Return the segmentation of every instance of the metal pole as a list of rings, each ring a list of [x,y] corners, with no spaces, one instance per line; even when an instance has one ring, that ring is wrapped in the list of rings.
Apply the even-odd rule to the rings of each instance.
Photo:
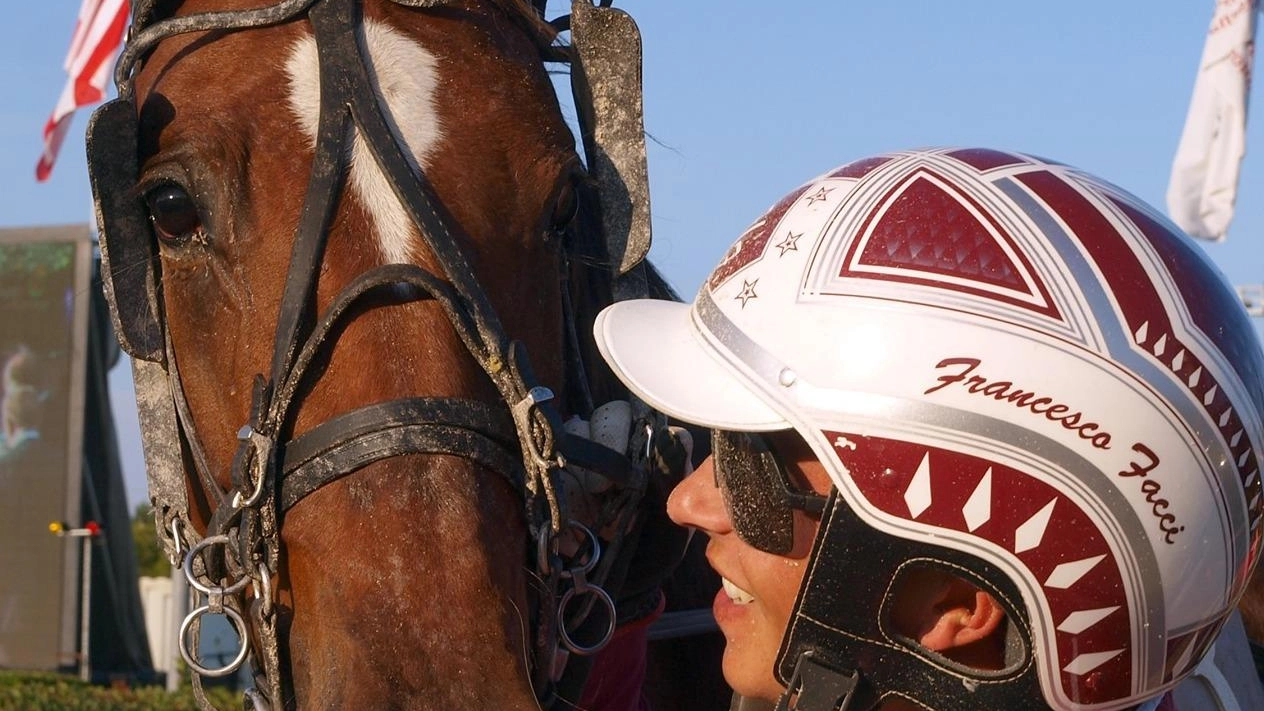
[[[81,528],[71,528],[63,521],[51,521],[47,530],[60,537],[70,536],[82,539],[81,560],[81,601],[79,655],[80,679],[91,682],[90,654],[89,643],[91,602],[92,552],[91,546],[94,539],[103,534],[101,527],[94,521],[89,520]]]
[[[82,607],[80,631],[80,651],[81,655],[80,674],[81,679],[88,683],[91,679],[89,648],[91,578],[92,568],[92,536],[86,536],[82,539],[82,580],[81,603]]]

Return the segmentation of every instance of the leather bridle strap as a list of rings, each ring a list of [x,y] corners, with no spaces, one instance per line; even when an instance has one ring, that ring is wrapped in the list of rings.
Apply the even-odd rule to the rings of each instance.
[[[367,406],[330,420],[288,442],[283,450],[281,511],[285,511],[314,489],[374,461],[404,454],[450,454],[464,456],[504,475],[517,492],[525,495],[521,460],[516,450],[514,423],[503,408],[475,400],[451,398],[405,398]],[[459,334],[467,338],[472,332],[446,284],[415,265],[396,264],[376,268],[357,277],[334,299],[306,340],[305,346],[295,360],[285,387],[275,396],[282,401],[291,401],[313,360],[350,308],[373,290],[389,286],[409,285],[418,291],[414,298],[431,298],[438,302]],[[560,446],[567,461],[601,472],[617,485],[626,486],[632,482],[627,458],[582,438],[565,436]],[[444,444],[444,436],[452,436],[452,441]]]
[[[389,288],[410,287],[412,293],[394,295],[394,301],[433,300],[441,307],[446,318],[471,352],[481,349],[481,343],[476,339],[471,317],[449,284],[439,279],[420,267],[410,264],[391,264],[374,268],[355,277],[334,299],[304,339],[302,348],[289,360],[280,384],[273,396],[273,407],[280,421],[284,421],[313,361],[328,342],[336,328],[355,305],[371,293]],[[295,319],[304,318],[306,309],[290,314]]]
[[[513,489],[521,493],[525,484],[512,423],[503,410],[480,401],[452,398],[409,398],[376,403],[342,415],[321,424],[288,442],[283,453],[280,507],[286,512],[311,491],[380,459],[409,454],[445,454],[463,457],[504,476]],[[560,446],[569,464],[600,472],[617,486],[628,486],[632,481],[628,458],[581,437],[565,435]]]
[[[120,60],[117,78],[121,97],[132,97],[131,80],[136,63],[161,40],[179,33],[206,30],[232,31],[290,21],[306,10],[316,37],[320,70],[320,111],[315,154],[278,313],[270,378],[256,377],[250,422],[239,434],[240,444],[232,466],[232,492],[219,489],[200,450],[168,341],[167,350],[180,425],[194,448],[200,475],[220,500],[208,526],[209,535],[226,534],[235,552],[231,575],[249,575],[264,598],[250,609],[269,697],[275,705],[283,699],[277,620],[267,589],[280,567],[280,516],[310,491],[377,460],[414,453],[461,455],[501,473],[523,494],[530,536],[545,541],[569,521],[556,492],[556,471],[569,456],[638,489],[627,459],[582,440],[566,440],[549,392],[537,385],[521,345],[508,339],[433,188],[408,157],[383,112],[359,42],[360,0],[285,0],[267,8],[171,18],[137,30]],[[509,416],[486,417],[485,406],[457,400],[415,398],[372,405],[343,415],[287,442],[310,367],[333,339],[336,325],[369,291],[386,286],[411,285],[410,299],[434,299],[509,407]],[[436,260],[443,280],[414,265],[389,265],[370,270],[348,285],[314,324],[315,290],[329,232],[345,182],[347,146],[355,127]],[[558,595],[557,565],[547,564],[538,627],[532,678],[538,693],[548,696],[555,662],[557,632],[551,608]],[[515,438],[520,460],[512,455]]]
[[[342,145],[347,133],[347,111],[405,209],[419,229],[452,290],[449,315],[470,352],[489,377],[511,410],[525,401],[536,386],[521,349],[510,343],[466,256],[466,249],[452,232],[429,183],[412,166],[382,112],[358,42],[359,6],[354,0],[321,0],[308,12],[320,47],[321,79],[321,111],[317,160],[304,209],[303,224],[287,280],[274,354],[272,383],[286,382],[299,331],[309,308],[327,225],[342,173]],[[528,475],[527,489],[547,495],[554,530],[562,524],[548,477],[556,462],[556,432],[561,432],[560,420],[550,407],[531,406],[515,417]],[[267,409],[269,424],[279,426],[286,418],[286,403],[280,397]]]
[[[305,496],[326,484],[371,463],[387,458],[410,454],[444,454],[462,457],[504,476],[516,491],[521,491],[523,483],[521,463],[513,444],[512,423],[496,434],[510,436],[510,444],[479,429],[487,429],[493,420],[481,420],[486,417],[504,418],[504,411],[494,411],[477,401],[437,398],[398,400],[374,404],[330,420],[305,433],[287,445],[282,470],[280,504],[282,511],[287,511]]]
[[[115,66],[115,82],[120,98],[130,98],[135,65],[161,41],[173,36],[198,31],[229,31],[258,28],[279,24],[292,19],[319,0],[283,0],[262,8],[209,12],[170,18],[150,24],[150,16],[159,0],[138,0],[132,30]]]

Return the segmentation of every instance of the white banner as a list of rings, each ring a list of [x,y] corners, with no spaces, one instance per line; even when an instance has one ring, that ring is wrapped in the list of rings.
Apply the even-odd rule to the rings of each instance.
[[[1219,241],[1224,239],[1233,216],[1241,160],[1245,153],[1245,132],[1248,92],[1250,87],[1258,0],[1218,0],[1208,33],[1184,129],[1175,158],[1167,195],[1168,210],[1173,220],[1191,236]]]

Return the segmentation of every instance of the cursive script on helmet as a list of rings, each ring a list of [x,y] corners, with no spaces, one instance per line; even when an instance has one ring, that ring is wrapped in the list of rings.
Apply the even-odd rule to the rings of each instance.
[[[1151,507],[1151,513],[1157,520],[1159,529],[1163,533],[1165,542],[1170,545],[1174,544],[1173,537],[1184,531],[1186,527],[1178,525],[1176,515],[1168,511],[1171,504],[1168,499],[1164,498],[1162,484],[1151,476],[1161,462],[1159,458],[1146,444],[1136,443],[1132,448],[1142,461],[1132,461],[1127,469],[1118,472],[1119,477],[1140,479],[1139,487],[1147,502]]]
[[[935,367],[941,371],[936,384],[925,390],[923,394],[930,394],[955,385],[963,388],[971,394],[1009,403],[1020,409],[1045,418],[1076,434],[1097,449],[1110,450],[1112,435],[1079,411],[1050,397],[1018,387],[1012,381],[991,379],[977,372],[982,363],[981,359],[964,357],[942,359]],[[1117,477],[1138,481],[1138,486],[1166,544],[1173,545],[1175,537],[1186,528],[1178,524],[1177,516],[1169,510],[1171,502],[1163,496],[1163,486],[1154,476],[1160,463],[1159,457],[1146,444],[1136,443],[1131,447],[1136,456],[1126,469],[1117,472]]]
[[[978,358],[957,357],[942,359],[935,368],[948,371],[937,377],[938,383],[925,390],[923,394],[930,394],[953,385],[959,385],[972,394],[988,397],[1001,402],[1008,402],[1020,409],[1045,418],[1073,432],[1097,449],[1110,450],[1112,435],[1095,422],[1090,420],[1081,412],[1050,397],[1018,387],[1012,381],[991,379],[975,372],[982,363]]]

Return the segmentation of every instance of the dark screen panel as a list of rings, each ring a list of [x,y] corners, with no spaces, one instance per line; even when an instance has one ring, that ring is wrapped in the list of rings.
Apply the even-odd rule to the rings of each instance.
[[[85,303],[87,284],[81,262],[86,255],[86,227],[0,231],[0,668],[51,669],[74,664],[74,613],[77,607],[79,539],[60,538],[49,531],[49,522],[69,519],[69,511],[77,511],[79,491],[68,482],[78,481],[78,462],[69,453],[81,451],[78,433],[82,363],[82,340],[76,333],[86,321],[76,313]]]

